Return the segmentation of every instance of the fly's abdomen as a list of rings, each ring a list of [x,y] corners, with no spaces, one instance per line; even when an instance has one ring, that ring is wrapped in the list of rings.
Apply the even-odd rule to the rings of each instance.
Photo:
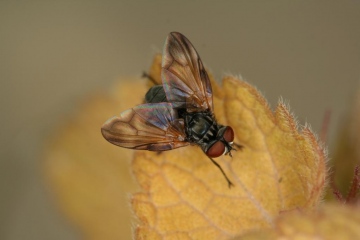
[[[156,85],[152,87],[148,90],[148,91],[145,96],[145,102],[148,103],[156,103],[167,102],[166,94],[165,93],[164,89],[162,85]]]

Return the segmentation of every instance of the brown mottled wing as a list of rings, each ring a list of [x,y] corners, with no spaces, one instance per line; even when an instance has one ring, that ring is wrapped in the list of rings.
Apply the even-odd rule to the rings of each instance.
[[[122,113],[118,116],[109,119],[103,126],[101,130],[105,139],[110,142],[121,147],[134,149],[156,151],[160,151],[169,150],[189,145],[185,140],[186,135],[184,130],[184,126],[182,120],[177,118],[177,114],[172,108],[171,103],[158,103],[156,104],[145,104],[137,106]]]
[[[172,103],[173,108],[186,108],[188,112],[193,112],[209,110],[213,111],[212,92],[212,87],[207,73],[200,58],[195,49],[187,38],[181,34],[176,32],[173,32],[168,35],[164,48],[162,64],[162,81],[168,102]]]

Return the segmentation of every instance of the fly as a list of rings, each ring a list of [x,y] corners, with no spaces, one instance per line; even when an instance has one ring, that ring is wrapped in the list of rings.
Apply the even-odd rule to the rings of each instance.
[[[139,105],[125,111],[118,116],[111,118],[103,125],[101,130],[105,139],[111,143],[121,147],[139,150],[164,151],[191,145],[198,145],[214,164],[218,167],[228,183],[229,188],[233,185],[219,164],[212,159],[224,155],[230,154],[233,149],[234,131],[230,126],[224,126],[218,123],[214,117],[213,108],[212,88],[208,75],[198,54],[193,46],[187,38],[178,32],[171,32],[166,39],[163,53],[161,74],[162,80],[162,85],[156,85],[149,89],[145,97],[146,104]]]

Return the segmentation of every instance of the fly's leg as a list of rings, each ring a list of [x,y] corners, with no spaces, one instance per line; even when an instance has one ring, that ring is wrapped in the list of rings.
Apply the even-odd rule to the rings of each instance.
[[[228,187],[230,188],[235,185],[229,180],[229,179],[219,164],[211,158],[209,156],[209,158],[212,162],[214,164],[218,167],[228,183]]]

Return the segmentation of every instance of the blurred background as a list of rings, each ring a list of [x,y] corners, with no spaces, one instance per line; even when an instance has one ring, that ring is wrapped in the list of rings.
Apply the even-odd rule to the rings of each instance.
[[[138,76],[149,67],[154,54],[160,51],[169,31],[179,31],[189,38],[196,48],[205,64],[219,81],[224,74],[239,74],[262,92],[274,108],[280,96],[288,101],[300,124],[309,123],[315,132],[320,132],[325,113],[330,110],[331,116],[327,140],[331,156],[337,130],[344,121],[346,114],[351,108],[359,85],[360,67],[360,1],[349,0],[341,1],[228,1],[226,3],[203,1],[111,1],[9,1],[1,0],[0,5],[0,42],[1,116],[0,197],[0,239],[77,239],[81,236],[57,209],[44,181],[40,160],[44,143],[53,129],[76,110],[74,106],[89,93],[110,87],[119,77]]]

